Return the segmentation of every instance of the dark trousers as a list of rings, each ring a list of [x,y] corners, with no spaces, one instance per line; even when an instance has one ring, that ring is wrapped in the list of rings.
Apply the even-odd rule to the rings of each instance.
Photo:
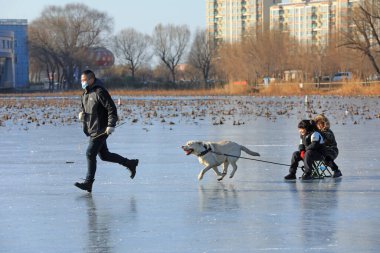
[[[338,149],[334,148],[328,148],[326,151],[325,157],[325,161],[326,165],[330,167],[334,171],[336,171],[338,168],[337,164],[333,161],[337,158],[338,154]]]
[[[86,180],[94,180],[97,166],[96,156],[99,154],[100,160],[116,163],[123,165],[129,160],[115,153],[113,153],[109,152],[107,145],[106,140],[108,136],[104,135],[97,138],[90,138],[86,153],[87,161],[87,173]]]
[[[305,152],[305,155],[303,160],[304,164],[304,169],[306,174],[310,174],[312,171],[312,165],[314,161],[321,160],[323,159],[323,155],[319,152],[311,150],[309,150]],[[289,171],[289,173],[296,174],[296,173],[299,163],[302,159],[299,151],[295,151],[297,152],[294,152],[291,159],[291,163]]]

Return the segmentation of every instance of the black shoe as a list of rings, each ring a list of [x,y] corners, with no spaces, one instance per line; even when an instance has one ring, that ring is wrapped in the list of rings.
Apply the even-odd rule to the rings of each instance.
[[[337,164],[333,161],[332,160],[331,165],[329,164],[326,165],[330,166],[333,171],[338,170],[339,170],[339,168]]]
[[[132,180],[135,177],[136,173],[136,167],[138,166],[139,160],[137,159],[133,159],[129,161],[128,164],[127,168],[130,170],[131,174],[130,176]]]
[[[304,180],[312,180],[313,178],[310,173],[305,174],[307,173],[305,173],[302,177],[301,179]]]
[[[292,173],[289,173],[288,175],[283,178],[286,180],[292,180],[296,179],[296,174]]]
[[[90,193],[92,192],[92,188],[93,182],[96,180],[86,180],[82,183],[76,182],[74,185],[79,188],[83,190],[88,191]]]
[[[338,169],[336,170],[334,170],[333,175],[332,177],[335,178],[341,177],[342,175],[341,171]]]

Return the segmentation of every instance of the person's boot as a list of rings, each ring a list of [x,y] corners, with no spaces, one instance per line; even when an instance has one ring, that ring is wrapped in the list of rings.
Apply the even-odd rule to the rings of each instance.
[[[300,178],[303,180],[312,180],[313,178],[311,174],[312,173],[306,173]]]
[[[92,179],[94,180],[87,180],[87,178],[84,182],[80,183],[81,182],[76,182],[74,185],[79,188],[83,190],[88,191],[90,194],[92,191],[92,186],[94,181],[96,180]]]
[[[330,167],[333,171],[338,170],[339,167],[338,166],[331,158],[327,157],[325,163],[326,165]]]
[[[292,180],[296,179],[296,174],[292,173],[289,173],[288,175],[283,178],[286,180]]]
[[[136,167],[138,166],[139,160],[137,159],[130,159],[132,160],[127,159],[126,160],[123,164],[123,166],[127,167],[130,170],[131,174],[130,176],[132,180],[135,177],[136,173]]]
[[[331,177],[336,178],[343,176],[342,175],[341,171],[338,169],[337,169],[333,171],[333,176]]]
[[[331,167],[333,171],[338,171],[339,169],[338,165],[337,165],[333,160],[332,165]]]

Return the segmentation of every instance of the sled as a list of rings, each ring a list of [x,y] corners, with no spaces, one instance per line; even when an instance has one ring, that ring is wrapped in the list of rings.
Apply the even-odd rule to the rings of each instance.
[[[314,162],[312,166],[312,178],[315,179],[322,179],[326,177],[332,177],[332,173],[329,166],[327,166],[325,162],[322,160],[318,161],[314,161]],[[303,176],[305,174],[304,167],[303,165],[301,168],[303,172]]]

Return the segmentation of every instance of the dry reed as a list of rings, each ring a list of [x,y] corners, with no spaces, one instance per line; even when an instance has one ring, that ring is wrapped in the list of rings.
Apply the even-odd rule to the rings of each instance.
[[[228,96],[243,95],[266,96],[289,96],[312,95],[328,95],[351,96],[380,96],[380,83],[377,82],[367,86],[359,83],[345,83],[339,87],[328,89],[330,88],[316,89],[314,84],[305,84],[301,89],[299,84],[290,83],[288,84],[272,84],[267,87],[261,87],[257,88],[244,85],[226,85],[222,88],[208,89],[197,89],[185,90],[181,89],[171,90],[155,90],[141,89],[137,90],[117,89],[111,89],[110,94],[118,96],[134,96],[138,97],[145,96]],[[36,97],[40,96],[49,97],[80,96],[82,92],[81,90],[76,90],[74,91],[52,92],[26,93],[0,93],[0,97],[16,97],[25,96]]]

